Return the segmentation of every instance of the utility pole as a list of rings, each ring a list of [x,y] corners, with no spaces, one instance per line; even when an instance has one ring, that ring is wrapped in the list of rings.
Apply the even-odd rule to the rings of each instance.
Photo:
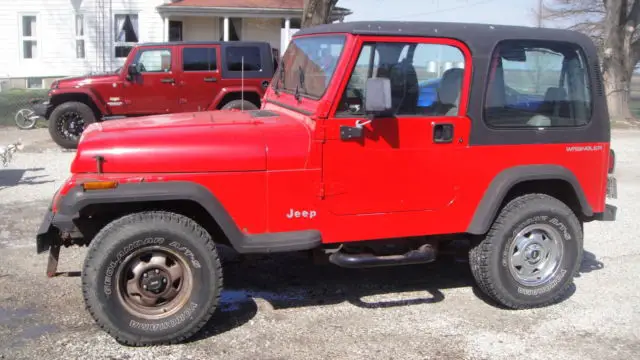
[[[543,16],[544,0],[538,0],[538,4],[537,21],[537,25],[539,28],[543,27]]]

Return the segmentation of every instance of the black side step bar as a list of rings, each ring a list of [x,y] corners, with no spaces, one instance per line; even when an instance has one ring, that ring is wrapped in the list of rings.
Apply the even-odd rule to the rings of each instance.
[[[432,246],[427,244],[417,250],[413,250],[401,255],[396,255],[378,256],[366,253],[354,254],[345,253],[340,251],[333,253],[329,258],[330,262],[336,265],[347,268],[361,268],[402,265],[419,264],[429,263],[435,261],[436,257],[436,251]]]

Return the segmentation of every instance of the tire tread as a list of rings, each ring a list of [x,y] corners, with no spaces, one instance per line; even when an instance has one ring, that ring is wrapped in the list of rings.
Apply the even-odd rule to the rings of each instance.
[[[209,233],[201,226],[193,220],[183,215],[162,211],[148,211],[126,215],[111,222],[99,231],[92,242],[84,262],[83,273],[90,271],[89,267],[98,253],[100,243],[105,239],[121,230],[127,226],[159,221],[166,223],[175,223],[185,228],[205,244],[210,254],[213,258],[216,269],[217,292],[213,294],[214,300],[213,304],[199,322],[188,332],[172,339],[161,341],[145,341],[141,340],[133,341],[119,334],[117,330],[113,329],[101,321],[97,313],[103,311],[102,307],[95,308],[90,304],[89,297],[91,286],[83,276],[82,290],[85,307],[100,328],[122,344],[133,346],[162,345],[170,345],[179,343],[195,335],[209,320],[215,312],[219,301],[223,286],[222,266],[214,243]]]
[[[531,305],[523,303],[518,303],[510,300],[498,289],[497,285],[491,275],[490,270],[491,253],[496,250],[497,235],[503,230],[508,219],[512,218],[525,208],[531,206],[532,202],[543,202],[546,206],[553,207],[567,214],[569,221],[574,222],[576,227],[580,229],[581,227],[573,211],[565,204],[559,200],[546,194],[537,193],[533,193],[518,197],[510,201],[500,212],[484,239],[470,250],[469,257],[471,271],[480,290],[493,300],[506,307],[513,309],[522,309],[542,307],[548,306],[555,303],[562,298],[573,284],[573,278],[577,275],[582,257],[582,249],[579,254],[579,260],[574,268],[569,275],[571,280],[566,282],[562,288],[556,291],[556,295],[544,302],[536,305]],[[578,235],[582,238],[582,232]]]

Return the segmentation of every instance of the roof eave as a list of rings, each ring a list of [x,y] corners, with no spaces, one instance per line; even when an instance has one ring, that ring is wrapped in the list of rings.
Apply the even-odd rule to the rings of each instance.
[[[226,15],[230,16],[237,15],[261,15],[258,17],[280,16],[292,15],[301,16],[302,12],[302,9],[285,9],[263,8],[242,8],[220,7],[208,7],[165,5],[161,5],[156,8],[160,14],[175,15],[175,14],[186,15]]]
[[[203,16],[209,15],[228,16],[242,16],[253,15],[257,17],[301,17],[304,9],[261,8],[242,8],[220,7],[185,6],[171,5],[161,5],[156,8],[161,15],[188,16],[192,16],[196,15]],[[352,14],[351,10],[344,8],[335,8],[332,12],[331,19],[334,21],[342,19],[347,16]]]

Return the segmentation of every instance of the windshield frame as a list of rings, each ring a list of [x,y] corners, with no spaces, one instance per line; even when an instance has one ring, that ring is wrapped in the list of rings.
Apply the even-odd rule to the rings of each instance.
[[[347,34],[341,33],[330,33],[328,34],[312,34],[301,36],[293,37],[285,52],[279,61],[279,65],[270,84],[271,90],[277,92],[281,92],[295,96],[297,94],[301,97],[314,101],[318,101],[324,97],[332,85],[336,74],[344,57],[345,49],[348,45],[349,40]],[[300,89],[300,91],[296,92],[296,87],[289,88],[285,87],[285,81],[288,76],[293,76],[297,79],[299,75],[296,68],[290,69],[285,61],[293,50],[293,42],[307,40],[312,38],[339,38],[342,40],[340,52],[335,59],[335,65],[330,77],[327,79],[327,83],[320,95],[306,93]],[[281,79],[282,66],[284,66],[284,79]],[[299,86],[299,80],[294,83]],[[304,76],[307,77],[307,72],[305,71]]]

